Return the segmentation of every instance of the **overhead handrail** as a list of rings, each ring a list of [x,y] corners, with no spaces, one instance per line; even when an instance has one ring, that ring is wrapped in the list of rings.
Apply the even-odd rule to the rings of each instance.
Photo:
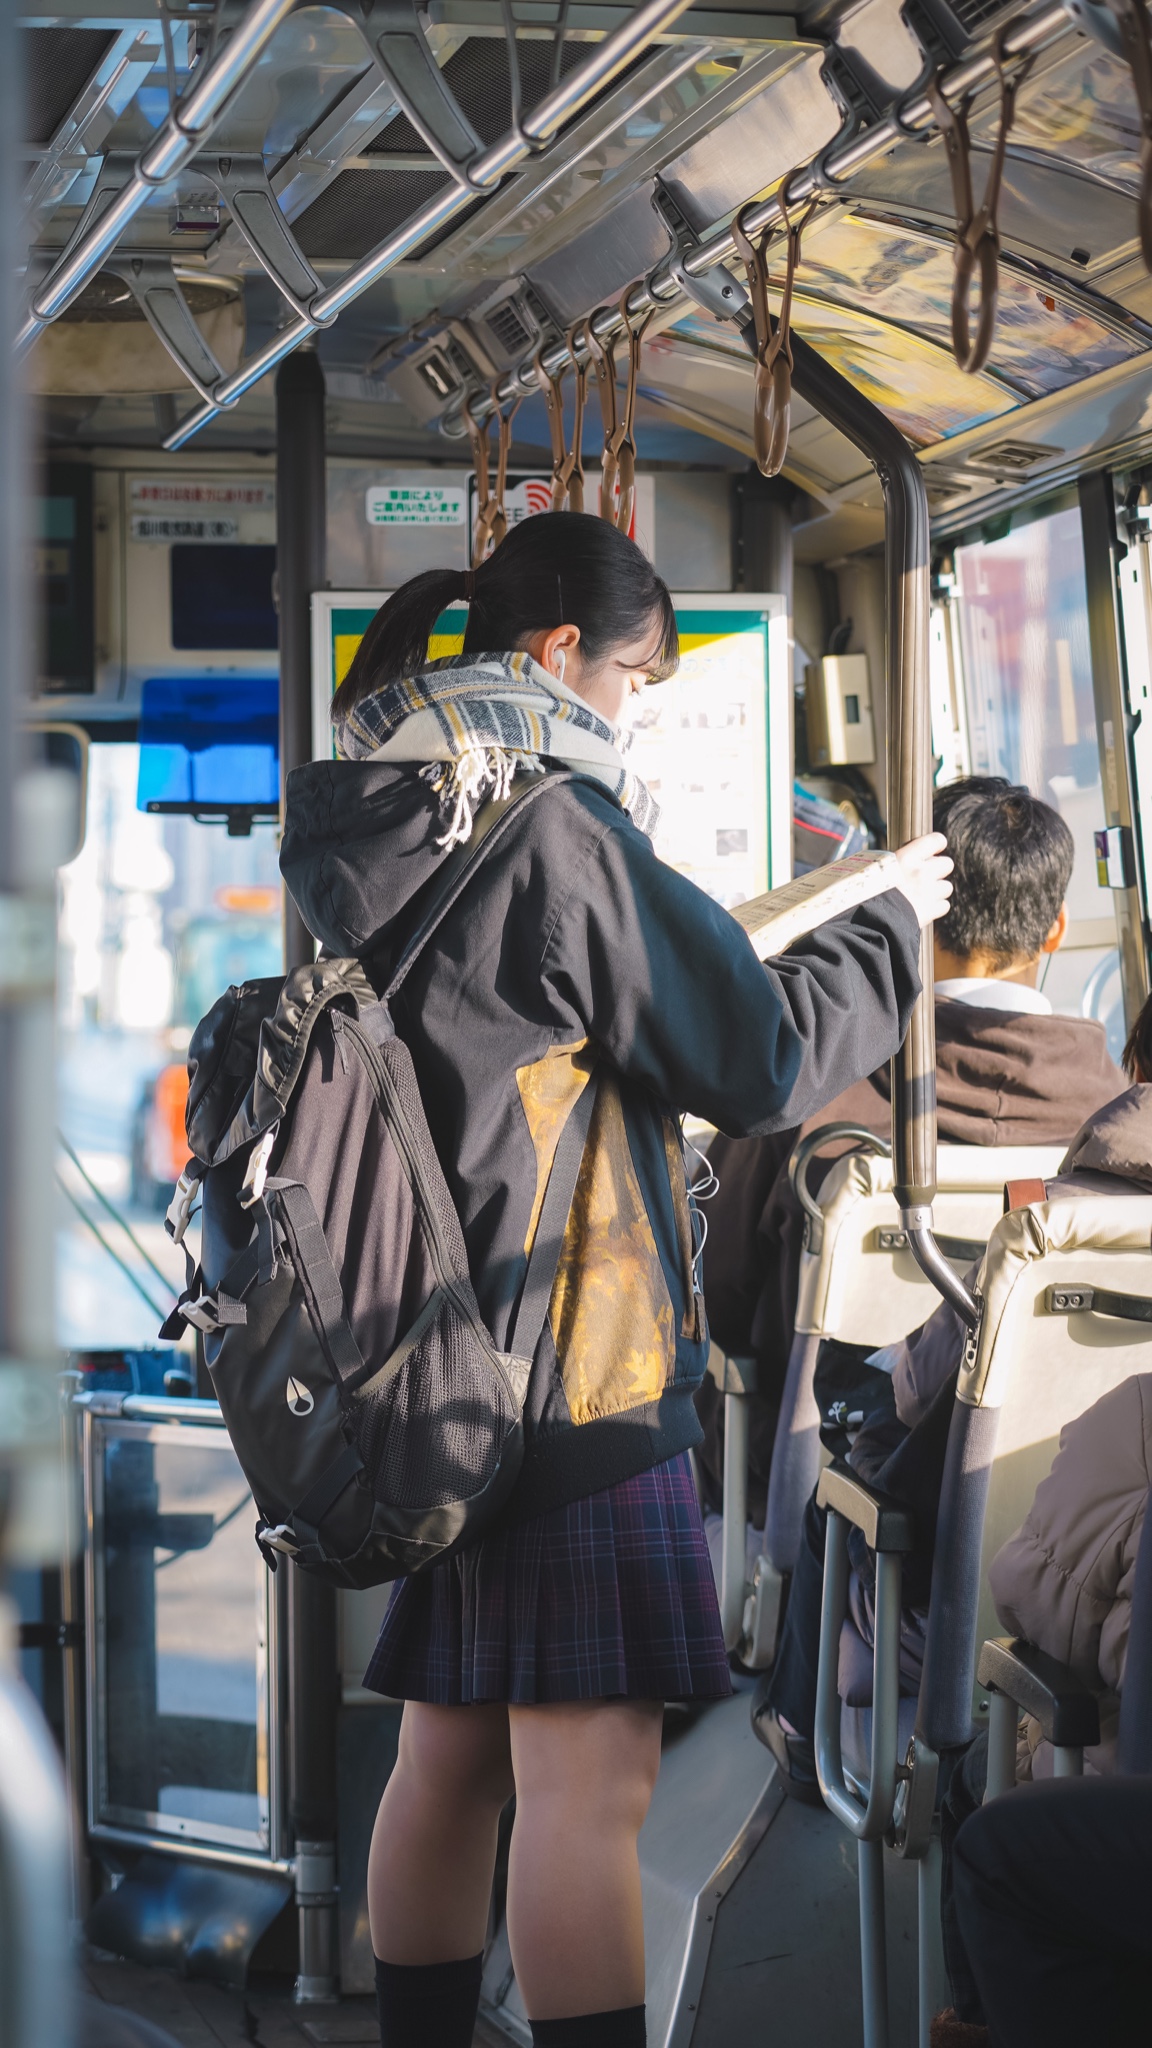
[[[791,314],[795,272],[800,259],[802,233],[815,206],[814,198],[798,223],[790,219],[783,187],[778,196],[787,236],[786,271],[778,320],[773,324],[768,305],[769,276],[766,253],[772,230],[766,227],[755,245],[746,231],[743,217],[753,209],[743,209],[732,222],[733,241],[745,265],[752,303],[756,338],[756,368],[754,410],[754,449],[758,468],[765,477],[775,477],[783,467],[788,448],[793,364],[791,341]]]
[[[541,350],[535,358],[538,382],[544,398],[549,428],[552,456],[552,511],[563,510],[566,493],[564,470],[567,451],[564,432],[562,382],[567,366],[566,361],[554,374],[546,368]]]
[[[496,480],[493,498],[493,512],[490,527],[492,553],[498,548],[506,537],[508,526],[506,506],[507,474],[513,423],[523,401],[519,396],[507,409],[501,407],[495,382],[491,392],[494,414],[498,421],[498,434]]]
[[[1007,77],[1003,29],[994,36],[990,53],[1000,82],[1000,122],[982,206],[975,208],[968,122],[971,94],[953,108],[944,97],[937,77],[928,83],[925,93],[945,141],[957,216],[954,280],[951,312],[952,346],[957,365],[965,374],[977,374],[988,360],[996,330],[1000,246],[999,210],[1008,139],[1015,119],[1016,96],[1035,59],[1029,54],[1012,80]],[[977,267],[980,275],[980,302],[975,334],[971,331],[970,298]]]
[[[599,496],[599,510],[601,518],[614,523],[618,466],[615,453],[615,445],[619,427],[618,414],[614,332],[604,340],[598,335],[593,314],[585,323],[585,331],[595,371],[603,431]]]
[[[684,12],[692,0],[647,0],[598,43],[590,46],[586,61],[568,73],[523,119],[519,134],[508,134],[470,162],[468,185],[451,183],[419,209],[310,306],[308,314],[287,325],[215,389],[211,403],[193,409],[163,443],[169,452],[181,448],[222,409],[234,403],[319,329],[329,326],[352,304],[432,235],[442,232],[473,202],[478,191],[491,192],[526,159],[534,143],[550,143],[560,129]],[[533,371],[529,380],[501,384],[502,397],[509,399],[535,386]],[[698,62],[697,51],[689,43],[682,58],[685,72]],[[548,368],[554,371],[565,358],[563,351],[554,361],[549,351]],[[635,116],[636,100],[624,114],[614,115],[612,121]],[[295,0],[278,0],[282,6],[291,6]]]
[[[471,446],[476,485],[477,509],[471,548],[471,566],[476,569],[484,559],[490,548],[492,524],[496,508],[491,492],[490,469],[490,443],[491,414],[482,421],[476,419],[469,400],[465,399],[461,411]]]
[[[590,348],[581,360],[577,354],[578,337],[583,323],[576,323],[568,332],[566,339],[574,375],[574,413],[571,442],[564,459],[562,474],[568,509],[581,514],[584,509],[583,429],[588,377],[592,362]]]
[[[638,452],[635,437],[635,412],[643,337],[655,313],[654,306],[634,325],[627,310],[629,293],[625,290],[618,308],[628,346],[628,364],[623,415],[613,437],[611,452],[615,464],[618,493],[614,513],[614,524],[624,533],[630,532],[635,504],[635,480]]]
[[[470,202],[469,194],[453,186],[427,203],[314,303],[307,315],[276,334],[216,389],[211,403],[192,410],[162,444],[169,452],[180,449],[224,408],[233,404],[305,341],[336,318],[429,237],[444,230]],[[569,74],[523,122],[533,136],[552,135],[613,75],[684,11],[690,0],[652,0],[591,51],[588,62]],[[883,118],[862,129],[846,128],[843,140],[789,178],[789,204],[796,205],[849,178],[897,144],[925,131],[933,116],[926,94],[917,85]],[[671,253],[629,295],[629,314],[637,316],[651,306],[667,311],[685,289],[681,277],[697,279],[736,254],[730,227],[717,223],[684,258]],[[1025,15],[1004,32],[1003,51],[1009,57],[1046,47],[1068,32],[1067,0],[1056,0],[1040,12]],[[996,68],[989,54],[982,53],[962,61],[943,78],[942,89],[950,99],[960,99],[995,78]],[[474,162],[472,173],[489,191],[524,159],[524,152],[510,135]],[[505,374],[498,387],[502,401],[537,389],[534,361]],[[746,231],[755,233],[783,219],[777,198],[772,196],[745,217]],[[591,316],[589,330],[602,344],[619,329],[616,313],[604,308]],[[553,372],[569,358],[565,342],[558,342],[544,351],[545,366]]]
[[[1140,180],[1138,207],[1139,237],[1145,266],[1152,272],[1152,33],[1143,0],[1108,0],[1116,19],[1121,43],[1131,74],[1139,109],[1141,127]]]
[[[156,136],[139,157],[126,184],[62,257],[36,293],[16,339],[17,353],[24,353],[41,331],[73,302],[116,245],[130,223],[156,189],[170,183],[183,170],[210,135],[232,95],[254,67],[276,29],[297,4],[297,0],[256,0],[214,60],[207,64],[203,77],[194,76],[187,97],[172,108]]]
[[[916,84],[885,118],[861,129],[852,121],[815,161],[789,177],[786,205],[791,208],[822,196],[909,137],[928,133],[934,114],[925,90]],[[692,284],[738,254],[731,223],[714,223],[687,253],[673,251],[626,295],[630,319],[650,309],[676,316],[676,300],[693,298]],[[1064,0],[1037,13],[1025,15],[1004,29],[1001,49],[1007,58],[1043,49],[1067,33],[1069,14]],[[935,82],[953,102],[971,95],[997,77],[997,66],[988,52],[967,59]],[[583,323],[594,356],[610,347],[623,330],[619,309],[599,307]],[[743,210],[743,228],[750,238],[785,222],[778,194]],[[534,356],[501,378],[498,389],[502,398],[537,388]],[[542,354],[548,370],[557,370],[571,358],[565,341],[547,347]],[[182,444],[183,427],[164,444],[168,449]],[[728,317],[739,317],[739,305],[724,309]],[[719,306],[707,308],[722,318]],[[206,420],[196,415],[197,427]]]

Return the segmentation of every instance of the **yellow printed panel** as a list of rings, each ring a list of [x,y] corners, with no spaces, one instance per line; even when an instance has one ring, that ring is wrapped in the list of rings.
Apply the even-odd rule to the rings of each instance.
[[[362,638],[363,634],[335,634],[333,639],[334,649],[334,686],[338,688],[346,676]]]
[[[362,638],[363,634],[343,634],[337,633],[333,635],[334,655],[334,686],[338,688],[346,676]],[[463,633],[456,635],[434,635],[429,639],[428,656],[431,661],[461,653],[463,649]]]

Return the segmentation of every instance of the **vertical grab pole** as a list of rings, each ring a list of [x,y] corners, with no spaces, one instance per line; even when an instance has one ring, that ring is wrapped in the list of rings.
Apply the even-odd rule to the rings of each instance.
[[[289,1564],[287,1573],[288,1667],[288,1797],[294,1837],[299,1966],[295,1994],[298,2003],[330,2001],[338,1996],[338,1952],[335,1877],[338,1668],[336,1593]],[[277,446],[277,568],[280,633],[280,760],[282,800],[289,772],[312,758],[310,599],[326,577],[325,385],[322,367],[313,348],[301,348],[281,365],[276,380]],[[315,945],[295,905],[285,896],[285,965],[289,969],[312,962]]]
[[[26,760],[19,718],[34,675],[29,596],[32,530],[27,397],[12,346],[21,313],[20,273],[27,253],[22,204],[21,139],[25,131],[26,91],[18,9],[10,4],[0,9],[0,984],[0,1551],[0,1572],[58,1563],[63,1522],[54,1303],[53,1101],[55,1078],[55,870],[67,853],[75,810],[66,775]],[[4,1594],[0,1606],[0,2026],[6,2048],[73,2048],[76,2021],[70,1899],[71,1819],[63,1773],[51,1733],[19,1670],[16,1608]]]
[[[930,530],[924,479],[912,450],[891,420],[793,333],[793,388],[867,455],[882,485],[885,513],[886,617],[888,685],[888,818],[890,843],[895,846],[931,830],[932,764],[929,676]],[[978,1305],[938,1248],[932,1230],[932,1204],[935,1196],[937,1134],[932,940],[928,930],[921,937],[920,966],[923,989],[892,1071],[894,1189],[910,1248],[927,1276],[972,1329],[978,1321]]]

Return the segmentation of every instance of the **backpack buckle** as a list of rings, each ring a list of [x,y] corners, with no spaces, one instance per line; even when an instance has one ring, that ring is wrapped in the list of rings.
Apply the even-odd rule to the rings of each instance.
[[[239,1198],[239,1205],[246,1210],[252,1208],[262,1199],[267,1178],[269,1161],[279,1126],[277,1121],[263,1134],[250,1155]]]
[[[265,1525],[258,1526],[256,1533],[256,1541],[262,1550],[273,1550],[294,1559],[300,1548],[290,1524],[283,1523],[275,1526]]]
[[[191,1160],[181,1173],[175,1187],[174,1196],[165,1214],[165,1229],[175,1244],[182,1245],[195,1202],[204,1168],[200,1160]]]

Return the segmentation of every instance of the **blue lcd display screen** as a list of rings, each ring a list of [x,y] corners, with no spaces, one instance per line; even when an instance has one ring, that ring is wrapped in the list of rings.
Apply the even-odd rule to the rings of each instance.
[[[155,806],[218,810],[239,806],[276,807],[279,800],[279,686],[277,676],[231,675],[215,677],[164,677],[144,681],[141,700],[137,807],[143,811]]]

